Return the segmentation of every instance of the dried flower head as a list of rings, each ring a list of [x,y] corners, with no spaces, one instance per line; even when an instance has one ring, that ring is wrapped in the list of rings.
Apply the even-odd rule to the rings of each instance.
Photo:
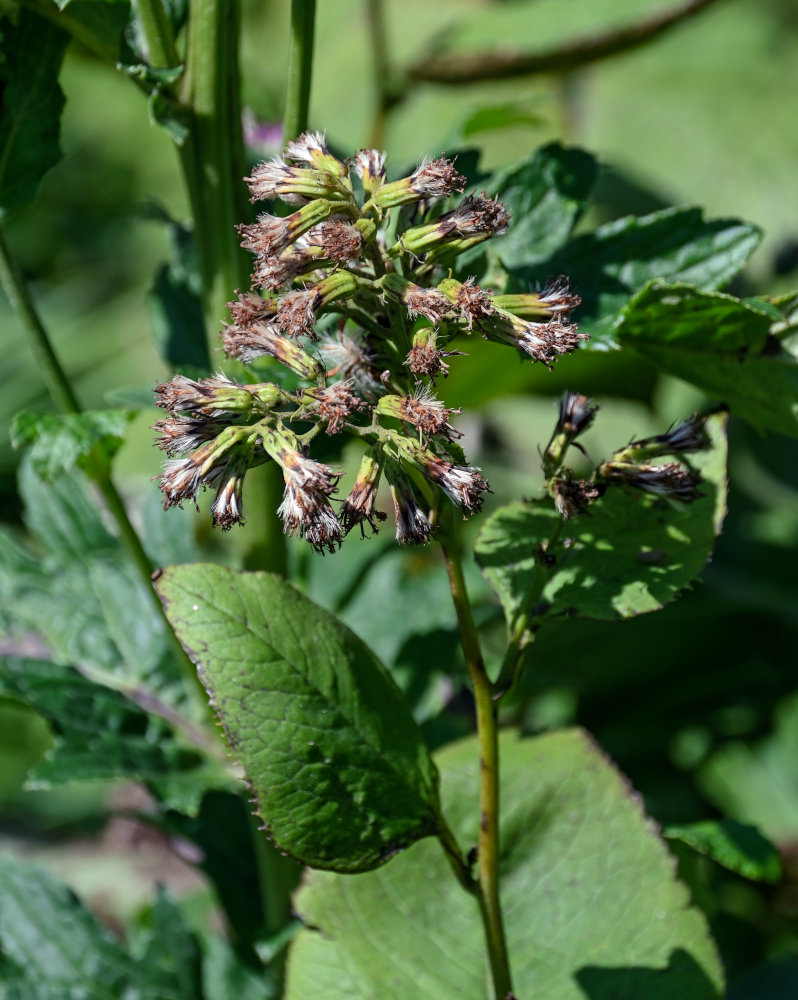
[[[157,401],[168,413],[157,425],[158,445],[169,459],[160,481],[166,505],[177,505],[209,486],[216,491],[211,511],[214,522],[225,529],[242,520],[243,485],[248,469],[267,460],[280,465],[286,489],[279,511],[286,532],[304,538],[320,552],[332,551],[355,525],[374,529],[383,516],[375,508],[377,486],[384,471],[392,492],[399,540],[412,545],[429,541],[438,504],[448,498],[467,515],[479,511],[489,486],[481,471],[462,456],[449,418],[460,410],[434,397],[432,382],[449,371],[448,360],[463,354],[451,342],[455,336],[476,332],[490,340],[512,346],[547,365],[576,348],[583,337],[569,319],[579,300],[562,276],[525,295],[502,295],[470,278],[462,283],[451,276],[452,261],[463,252],[506,231],[509,214],[498,198],[473,192],[437,215],[432,203],[464,191],[466,182],[451,158],[425,158],[409,175],[388,182],[384,153],[362,149],[347,163],[332,155],[321,132],[307,132],[288,143],[282,153],[255,167],[246,179],[252,201],[281,201],[291,208],[283,213],[269,204],[254,222],[240,226],[242,246],[253,254],[252,285],[229,304],[230,320],[221,333],[226,356],[261,370],[271,364],[283,367],[283,378],[240,384],[224,376],[194,380],[179,375],[156,388]],[[309,456],[315,436],[324,429],[329,434],[354,434],[369,450],[337,517],[332,501],[341,473]]]

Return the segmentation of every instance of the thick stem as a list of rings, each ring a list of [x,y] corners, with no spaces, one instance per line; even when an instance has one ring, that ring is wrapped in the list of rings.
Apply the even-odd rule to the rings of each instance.
[[[3,232],[0,227],[0,283],[28,338],[52,399],[58,409],[65,414],[77,414],[81,412],[81,406],[55,353],[48,334],[30,295],[23,277],[10,253]],[[117,527],[122,545],[138,573],[157,616],[163,619],[176,661],[189,683],[189,690],[196,693],[200,690],[194,667],[176,637],[153,587],[151,577],[153,567],[129,518],[124,503],[113,482],[105,462],[97,455],[91,456],[87,472],[98,488]]]
[[[457,541],[450,536],[442,539],[442,548],[453,598],[465,657],[475,696],[478,738],[480,750],[480,820],[477,861],[477,895],[485,931],[489,962],[496,1000],[503,1000],[512,995],[512,986],[499,893],[499,762],[497,708],[490,679],[487,674],[463,574],[461,557]]]
[[[244,161],[238,72],[238,33],[240,12],[238,0],[196,0],[191,4],[185,74],[181,98],[188,116],[188,135],[180,150],[181,163],[191,204],[197,253],[205,297],[205,311],[211,348],[215,349],[218,330],[235,289],[249,285],[249,260],[239,244],[235,226],[249,215],[245,187],[242,178]]]
[[[307,129],[312,70],[316,0],[292,0],[286,101],[284,116],[284,142],[289,142]]]
[[[132,0],[144,38],[149,63],[155,68],[166,68],[180,66],[180,61],[170,23],[161,0]]]

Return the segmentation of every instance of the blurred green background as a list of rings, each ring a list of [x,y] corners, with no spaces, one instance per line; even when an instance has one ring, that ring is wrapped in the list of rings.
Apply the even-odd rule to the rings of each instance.
[[[760,434],[732,417],[729,516],[714,558],[694,589],[665,611],[621,625],[565,621],[540,634],[521,691],[507,710],[508,719],[534,729],[577,722],[589,728],[644,795],[651,814],[665,824],[721,816],[756,824],[779,845],[785,864],[785,883],[765,890],[685,856],[682,868],[709,914],[733,978],[771,956],[798,954],[798,620],[798,446],[791,438]],[[793,0],[722,0],[652,45],[567,75],[447,88],[421,85],[388,116],[383,139],[394,174],[428,154],[476,146],[487,169],[513,162],[553,138],[597,154],[603,168],[592,208],[582,227],[671,205],[702,205],[708,217],[735,216],[761,226],[766,236],[735,290],[738,294],[776,294],[798,286],[798,4]],[[64,65],[63,160],[46,176],[35,202],[9,222],[8,235],[85,407],[141,403],[167,369],[154,347],[146,298],[157,267],[169,257],[168,233],[145,207],[154,198],[176,218],[185,218],[187,206],[170,137],[149,122],[145,100],[128,80],[72,44]],[[585,352],[560,362],[552,374],[477,342],[455,363],[443,390],[447,403],[465,408],[460,423],[469,460],[484,467],[495,491],[487,509],[535,491],[539,448],[547,440],[563,388],[586,391],[603,404],[603,417],[584,443],[596,461],[633,435],[657,433],[706,402],[695,389],[617,354]],[[291,544],[292,562],[312,597],[340,612],[394,668],[433,744],[440,744],[470,726],[468,701],[460,681],[450,600],[435,553],[399,553],[385,532],[369,546],[352,538],[336,557],[323,560]],[[0,711],[0,835],[24,853],[45,853],[79,890],[105,893],[120,850],[132,851],[121,833],[94,840],[121,790],[88,786],[49,794],[21,790],[26,768],[48,745],[45,724],[16,706]],[[507,44],[540,49],[639,20],[665,5],[647,0],[437,0],[386,0],[387,32],[393,67],[414,63],[439,47],[463,52]],[[368,144],[375,125],[374,71],[364,0],[319,0],[311,121],[337,150],[349,152]],[[245,2],[242,41],[244,101],[259,122],[281,120],[289,4]],[[6,428],[18,409],[50,406],[22,333],[4,302],[0,304],[1,419]],[[162,458],[151,445],[154,410],[143,408],[116,463],[116,478],[138,522]],[[171,863],[164,852],[142,882],[135,865],[102,906],[117,919],[131,914]],[[0,518],[23,531],[14,451],[5,433],[0,440]],[[469,577],[497,657],[504,628],[498,608],[475,569]],[[188,521],[207,547],[206,515],[174,510],[168,517]],[[213,539],[216,556],[235,563],[241,541]],[[35,637],[11,631],[4,648],[37,650]],[[177,862],[177,886],[201,891]]]

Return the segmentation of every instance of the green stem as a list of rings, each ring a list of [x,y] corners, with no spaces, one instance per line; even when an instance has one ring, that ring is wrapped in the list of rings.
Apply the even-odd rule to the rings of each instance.
[[[289,142],[307,129],[312,71],[316,0],[292,0],[286,101],[284,116],[284,142]]]
[[[48,334],[31,298],[24,279],[8,248],[3,231],[0,227],[0,283],[29,340],[53,402],[63,414],[79,414],[82,408],[54,351]],[[175,659],[189,683],[189,690],[198,693],[200,689],[194,667],[179,643],[166,617],[151,580],[153,567],[129,518],[123,502],[112,480],[106,464],[97,454],[90,458],[88,474],[96,484],[117,527],[121,543],[143,582],[154,611],[164,621]]]
[[[132,0],[145,41],[149,63],[155,68],[166,68],[179,66],[181,61],[177,51],[171,26],[161,0]]]
[[[463,649],[474,692],[480,753],[480,821],[477,862],[477,895],[486,936],[487,950],[496,1000],[504,1000],[513,994],[499,894],[499,765],[497,708],[490,679],[487,674],[463,574],[461,555],[458,542],[446,533],[441,542],[459,627]]]
[[[238,60],[238,41],[240,10],[238,0],[195,0],[190,7],[186,64],[181,96],[188,118],[188,135],[180,150],[180,158],[192,210],[196,246],[205,299],[204,305],[211,347],[215,349],[218,330],[235,289],[249,287],[249,259],[239,245],[235,226],[249,215],[243,178],[243,157]]]

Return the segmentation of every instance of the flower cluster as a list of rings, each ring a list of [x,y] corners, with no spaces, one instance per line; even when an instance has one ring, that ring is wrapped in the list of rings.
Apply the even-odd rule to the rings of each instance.
[[[242,485],[247,468],[270,460],[281,467],[286,490],[279,511],[285,531],[305,538],[317,551],[332,551],[352,528],[375,530],[386,515],[377,509],[377,490],[384,476],[395,509],[397,539],[406,544],[425,543],[433,533],[441,502],[451,502],[466,516],[479,510],[489,486],[479,469],[467,464],[449,418],[458,412],[435,397],[435,380],[447,376],[450,359],[464,352],[450,348],[455,336],[481,334],[549,367],[585,339],[569,318],[579,301],[562,276],[526,294],[506,294],[451,276],[457,255],[507,230],[509,215],[500,200],[475,191],[455,203],[467,183],[448,158],[426,159],[408,177],[388,181],[384,153],[363,149],[345,164],[330,153],[321,134],[308,133],[289,143],[282,154],[256,167],[246,180],[253,202],[285,203],[291,212],[262,212],[254,223],[239,226],[243,246],[253,254],[252,287],[229,304],[230,321],[221,334],[225,355],[252,367],[254,380],[276,362],[293,373],[293,389],[285,381],[238,384],[222,375],[197,381],[178,376],[156,390],[157,402],[169,415],[157,423],[158,443],[169,458],[160,481],[166,507],[194,500],[203,487],[216,489],[212,518],[223,529],[243,520]],[[340,472],[309,457],[309,444],[318,433],[356,435],[367,448],[350,494],[336,499]]]
[[[588,505],[603,495],[609,486],[625,486],[672,500],[691,502],[703,496],[699,489],[700,475],[688,465],[684,456],[707,448],[709,443],[702,420],[694,416],[674,426],[667,433],[632,442],[614,453],[611,459],[599,465],[591,480],[576,480],[571,470],[563,467],[566,451],[570,444],[587,454],[576,438],[591,426],[599,407],[577,392],[568,392],[561,398],[557,423],[551,439],[543,454],[543,466],[548,488],[558,511],[566,518],[587,512]],[[663,463],[660,459],[668,457],[680,459]]]

